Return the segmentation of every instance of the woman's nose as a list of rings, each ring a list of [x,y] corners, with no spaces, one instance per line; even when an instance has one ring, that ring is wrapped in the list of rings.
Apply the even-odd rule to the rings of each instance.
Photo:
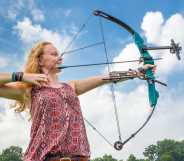
[[[62,62],[63,58],[62,56],[59,56],[57,60],[60,62]]]

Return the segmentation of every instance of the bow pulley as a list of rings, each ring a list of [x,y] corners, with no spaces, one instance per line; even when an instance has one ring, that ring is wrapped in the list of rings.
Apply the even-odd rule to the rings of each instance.
[[[117,150],[121,150],[122,149],[124,144],[123,145],[122,141],[116,141],[114,144],[114,148]]]

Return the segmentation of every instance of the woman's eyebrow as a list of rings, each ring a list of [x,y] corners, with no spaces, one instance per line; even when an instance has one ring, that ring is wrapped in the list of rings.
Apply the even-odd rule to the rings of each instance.
[[[52,51],[49,53],[54,54],[55,54],[59,55],[58,51]]]

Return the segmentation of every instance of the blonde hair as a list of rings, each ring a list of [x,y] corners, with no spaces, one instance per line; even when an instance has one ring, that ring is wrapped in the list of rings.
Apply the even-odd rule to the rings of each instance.
[[[28,58],[24,68],[24,73],[41,73],[40,67],[39,64],[39,59],[42,54],[43,54],[43,50],[46,45],[53,44],[49,42],[42,42],[40,43],[39,43],[32,48],[28,56]],[[29,104],[31,100],[30,92],[26,92],[23,97],[23,100],[21,101],[16,101],[14,105],[12,106],[15,108],[15,112],[18,113],[22,112],[24,111],[29,113],[30,114],[30,118],[29,121],[31,118],[31,113],[30,109]],[[32,84],[27,83],[23,82],[16,82],[16,87],[23,88],[25,89],[32,88]]]

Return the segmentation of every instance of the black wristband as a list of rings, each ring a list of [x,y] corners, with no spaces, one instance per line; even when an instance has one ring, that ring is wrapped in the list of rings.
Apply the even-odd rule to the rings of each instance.
[[[18,81],[22,81],[23,77],[23,74],[25,73],[21,72],[13,72],[12,75],[12,80],[13,82]]]

